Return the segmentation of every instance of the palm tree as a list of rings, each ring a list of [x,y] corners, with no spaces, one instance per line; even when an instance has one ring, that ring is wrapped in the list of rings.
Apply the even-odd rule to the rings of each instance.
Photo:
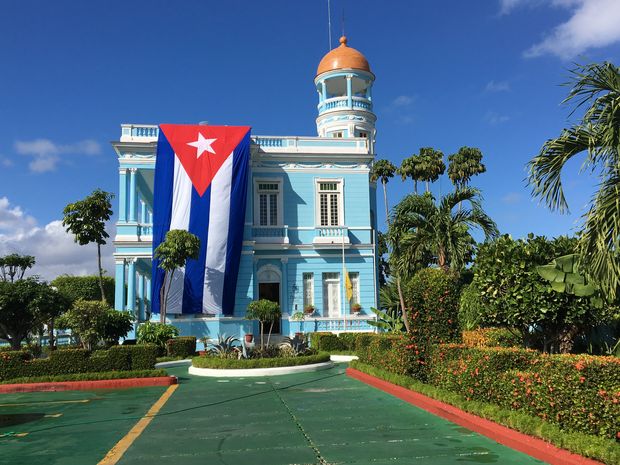
[[[448,175],[456,189],[463,187],[468,185],[471,178],[476,175],[484,173],[486,169],[485,165],[481,162],[482,156],[481,149],[463,146],[456,153],[449,156]]]
[[[451,268],[460,270],[471,257],[474,242],[469,231],[473,228],[481,229],[487,239],[498,236],[497,226],[481,207],[479,190],[469,187],[464,188],[446,195],[437,203],[430,192],[423,195],[408,195],[395,207],[388,235],[392,246],[406,252],[401,258],[402,261],[409,261],[414,257],[430,254],[435,262],[444,270]],[[458,211],[453,211],[460,202],[468,202],[471,207]],[[402,269],[407,263],[401,263],[398,267]]]
[[[586,157],[582,168],[599,173],[598,191],[592,196],[579,239],[579,249],[583,267],[589,277],[599,284],[609,300],[614,300],[618,295],[620,284],[620,262],[618,241],[620,234],[620,172],[620,69],[607,61],[603,63],[579,66],[572,71],[571,90],[563,103],[574,103],[573,112],[583,106],[587,108],[582,118],[573,126],[563,130],[559,136],[544,143],[538,155],[529,162],[529,184],[532,188],[534,196],[543,200],[549,208],[563,213],[568,211],[568,205],[565,198],[561,178],[562,169],[567,162],[578,154],[586,152]]]
[[[416,155],[412,155],[402,161],[400,168],[397,169],[398,174],[400,174],[403,181],[405,181],[410,177],[414,182],[414,193],[417,194],[417,185],[419,178],[419,157]]]
[[[424,147],[420,149],[419,158],[419,171],[420,175],[419,179],[425,181],[426,185],[426,192],[429,192],[430,188],[429,182],[435,182],[445,171],[445,164],[443,161],[443,153],[430,147]]]

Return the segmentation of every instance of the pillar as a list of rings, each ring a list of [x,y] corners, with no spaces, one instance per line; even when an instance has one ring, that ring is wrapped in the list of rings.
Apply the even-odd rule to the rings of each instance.
[[[258,259],[255,257],[253,257],[253,295],[252,300],[257,300],[259,297],[259,292],[258,277],[257,273],[258,263]]]
[[[148,208],[147,215],[147,224],[152,225],[153,223],[153,212],[149,209]]]
[[[138,274],[138,286],[139,308],[137,321],[140,322],[145,321],[145,304],[146,306],[145,297],[145,276],[141,274]]]
[[[127,169],[119,169],[119,215],[118,222],[126,222],[127,218],[127,175],[126,177]]]
[[[321,81],[321,91],[322,101],[324,102],[327,98],[327,88],[325,80]]]
[[[115,260],[115,310],[124,310],[125,306],[125,259]]]
[[[347,104],[349,109],[353,109],[352,89],[352,75],[347,75],[346,77],[347,93],[348,103]]]
[[[138,169],[134,168],[129,169],[130,174],[129,191],[129,222],[136,222],[137,197],[136,184],[136,173]]]
[[[368,86],[366,90],[366,98],[370,101],[372,101],[372,83],[373,82],[369,81]]]
[[[126,308],[133,314],[135,312],[136,290],[136,259],[134,258],[128,260],[127,286],[127,304]]]
[[[140,199],[140,212],[141,214],[140,223],[144,225],[145,224],[147,224],[147,212],[146,203],[143,201],[145,200]]]
[[[150,319],[151,308],[152,296],[152,282],[150,278],[149,277],[145,277],[145,313],[145,320]]]
[[[281,258],[282,268],[282,284],[281,282],[282,288],[281,292],[282,294],[282,303],[281,308],[283,313],[289,313],[289,306],[288,299],[289,295],[288,282],[288,258]]]

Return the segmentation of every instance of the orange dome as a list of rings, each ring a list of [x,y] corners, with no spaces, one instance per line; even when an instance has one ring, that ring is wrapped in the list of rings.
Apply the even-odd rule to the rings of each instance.
[[[368,62],[364,55],[357,50],[347,46],[347,38],[343,35],[339,40],[341,45],[327,53],[322,59],[317,68],[317,76],[325,72],[340,69],[356,69],[370,72],[370,67]]]

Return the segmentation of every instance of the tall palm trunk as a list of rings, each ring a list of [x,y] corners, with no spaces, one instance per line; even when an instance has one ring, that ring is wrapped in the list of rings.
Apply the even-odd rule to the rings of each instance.
[[[418,183],[417,179],[414,179],[414,192],[417,196],[418,194]]]
[[[402,314],[403,321],[407,332],[410,332],[409,323],[403,295],[401,285],[400,279],[400,275],[397,270],[396,277],[396,282],[399,298]],[[387,193],[386,186],[387,182],[383,178],[382,182],[384,194],[384,200],[386,219],[386,223],[389,230],[389,209],[387,201]]]
[[[103,284],[103,272],[101,260],[101,246],[98,242],[97,247],[98,259],[99,281],[99,285],[101,294],[101,298],[102,302],[106,302],[106,299]]]
[[[426,180],[425,183],[426,189],[425,187],[425,192],[428,193],[430,189],[430,187],[429,180]]]

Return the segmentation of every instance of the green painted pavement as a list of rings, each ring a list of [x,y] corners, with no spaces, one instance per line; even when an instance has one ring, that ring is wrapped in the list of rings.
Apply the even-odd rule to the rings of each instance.
[[[119,465],[165,464],[296,465],[379,465],[510,464],[529,465],[541,462],[430,414],[344,375],[344,365],[321,372],[278,377],[219,380],[189,376],[185,367],[168,370],[180,378],[180,386],[143,433],[120,460]],[[29,436],[0,438],[0,463],[43,465],[95,465],[128,431],[159,397],[165,388],[144,388],[118,391],[39,393],[0,396],[0,404],[12,403],[12,407],[0,407],[0,415],[13,415],[3,426],[0,419],[0,433],[30,431]],[[51,403],[85,399],[90,399],[88,403]],[[61,417],[44,417],[40,415],[63,413]],[[7,425],[8,421],[23,423]]]

